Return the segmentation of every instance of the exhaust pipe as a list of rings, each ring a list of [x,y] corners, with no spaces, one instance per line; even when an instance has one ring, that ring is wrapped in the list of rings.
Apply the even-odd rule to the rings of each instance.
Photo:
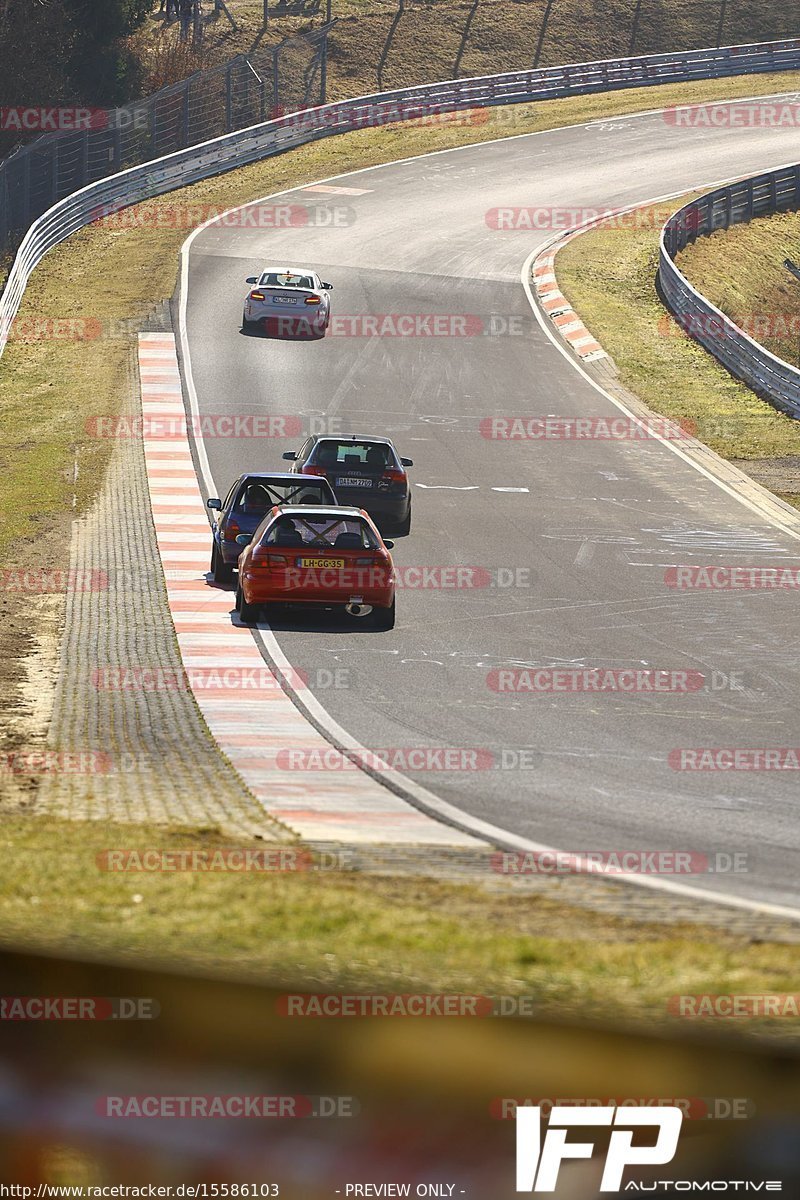
[[[351,603],[346,604],[346,612],[353,617],[359,617],[367,615],[371,610],[371,606],[360,603]]]

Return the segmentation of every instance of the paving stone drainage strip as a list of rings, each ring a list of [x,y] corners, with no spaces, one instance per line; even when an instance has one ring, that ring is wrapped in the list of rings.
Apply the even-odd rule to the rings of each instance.
[[[248,628],[240,624],[234,609],[234,591],[209,583],[210,530],[187,439],[162,436],[168,422],[182,422],[185,413],[173,334],[140,334],[139,351],[145,458],[158,546],[166,578],[167,594],[184,668],[202,714],[216,742],[269,815],[283,822],[304,839],[439,847],[478,847],[479,840],[428,817],[360,770],[305,773],[280,767],[276,757],[288,747],[327,751],[329,744],[299,711],[265,663]],[[217,672],[233,666],[247,686],[225,686]]]

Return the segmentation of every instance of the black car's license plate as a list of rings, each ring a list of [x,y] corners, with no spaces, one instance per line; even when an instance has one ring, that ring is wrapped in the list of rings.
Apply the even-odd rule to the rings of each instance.
[[[357,477],[341,477],[336,479],[336,486],[341,487],[364,487],[369,488],[373,482],[370,479]]]

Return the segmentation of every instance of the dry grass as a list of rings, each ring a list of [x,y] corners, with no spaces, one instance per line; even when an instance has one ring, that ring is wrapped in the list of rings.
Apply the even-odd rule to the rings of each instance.
[[[757,219],[748,224],[738,225],[700,239],[681,254],[677,260],[681,269],[699,291],[773,353],[796,366],[800,366],[800,283],[783,265],[787,256],[797,263],[800,258],[800,213],[785,213]]]
[[[623,384],[642,398],[651,409],[668,417],[696,424],[697,436],[723,457],[740,462],[752,459],[755,468],[769,462],[782,463],[800,456],[800,424],[781,414],[726,372],[702,347],[683,333],[661,304],[655,288],[659,232],[664,216],[664,205],[658,205],[660,220],[643,219],[638,230],[601,229],[580,236],[560,251],[556,264],[560,285],[593,334],[615,360]],[[775,493],[800,492],[800,488],[782,486],[776,476]],[[688,196],[669,202],[672,211],[689,200]]]
[[[634,0],[557,0],[549,9],[542,45],[541,66],[712,45],[716,43],[719,7],[686,0],[644,0],[635,43],[632,50]],[[385,65],[385,89],[455,76],[458,51],[472,5],[468,0],[408,0]],[[532,67],[547,9],[546,0],[477,0],[459,72],[467,76]],[[338,19],[330,40],[329,82],[331,99],[373,92],[377,87],[377,66],[397,4],[395,0],[332,0],[332,15]],[[273,15],[266,31],[262,31],[262,0],[232,0],[229,6],[241,28],[235,33],[223,17],[206,30],[204,52],[207,62],[222,62],[236,53],[248,53],[257,45],[273,45],[283,38],[320,24],[324,19],[324,2],[317,16]],[[727,12],[722,44],[736,44],[799,35],[797,11],[793,0],[777,0],[769,5],[755,5],[745,0],[731,0]],[[160,40],[175,34],[164,34],[160,20],[150,24],[150,37]]]
[[[61,822],[28,817],[5,820],[0,845],[0,926],[4,943],[173,966],[181,964],[288,987],[302,980],[305,987],[532,996],[538,1013],[561,1017],[590,1015],[645,1022],[649,1030],[666,1022],[668,998],[676,994],[792,992],[796,983],[797,947],[730,936],[710,928],[650,925],[571,908],[560,899],[412,877],[388,878],[342,873],[110,873],[98,869],[97,856],[107,848],[211,849],[232,844],[213,831],[167,830]],[[766,1031],[792,1037],[786,1022],[737,1022],[737,1032]]]

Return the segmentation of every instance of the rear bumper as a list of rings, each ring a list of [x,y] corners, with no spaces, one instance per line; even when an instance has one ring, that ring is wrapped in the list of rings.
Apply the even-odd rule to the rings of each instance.
[[[321,330],[327,327],[329,314],[327,310],[311,309],[299,309],[295,311],[277,311],[273,308],[257,305],[247,305],[244,310],[245,319],[255,323],[262,323],[272,332],[289,336],[297,333],[299,329],[314,330]]]
[[[410,500],[409,495],[392,496],[379,493],[371,493],[367,495],[357,489],[335,489],[339,505],[361,508],[368,512],[370,516],[398,521],[404,519],[408,511]]]
[[[241,577],[241,585],[246,602],[252,604],[281,603],[318,605],[316,606],[346,605],[358,597],[361,603],[375,607],[390,607],[395,597],[395,583],[375,579],[375,572],[369,568],[354,569],[343,572],[333,569],[316,571],[314,581],[301,583],[283,573],[260,571],[246,571]]]

